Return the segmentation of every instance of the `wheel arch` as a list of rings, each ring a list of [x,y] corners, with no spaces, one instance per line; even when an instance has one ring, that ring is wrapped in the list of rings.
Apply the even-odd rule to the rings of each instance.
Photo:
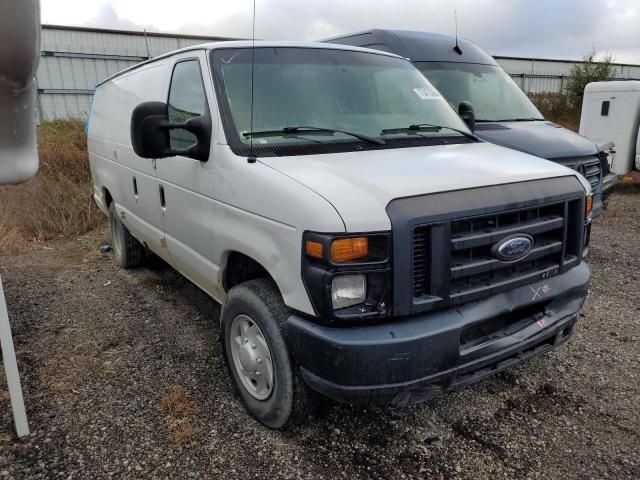
[[[277,288],[282,297],[282,290],[275,278],[262,263],[251,256],[237,250],[231,250],[226,253],[225,257],[224,268],[222,272],[222,286],[226,294],[230,289],[239,284],[251,280],[261,278],[267,278],[271,280]]]
[[[113,197],[107,187],[103,187],[103,196],[106,207],[108,209],[113,201]]]

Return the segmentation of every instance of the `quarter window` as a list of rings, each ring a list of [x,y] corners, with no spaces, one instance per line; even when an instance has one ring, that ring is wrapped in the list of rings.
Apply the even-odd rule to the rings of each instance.
[[[206,114],[207,104],[199,62],[196,59],[177,63],[174,68],[171,83],[168,102],[168,116],[170,122],[183,122],[191,118]],[[196,143],[196,136],[182,129],[172,129],[170,133],[170,144],[172,149],[185,149]]]

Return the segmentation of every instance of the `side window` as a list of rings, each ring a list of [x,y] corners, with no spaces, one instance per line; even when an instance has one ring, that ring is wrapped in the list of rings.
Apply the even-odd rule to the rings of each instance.
[[[193,117],[204,115],[207,109],[207,104],[199,62],[196,59],[177,63],[174,68],[171,81],[168,102],[168,117],[170,122],[183,122]],[[185,149],[196,143],[196,137],[191,133],[181,129],[172,129],[170,133],[170,146],[174,149]]]

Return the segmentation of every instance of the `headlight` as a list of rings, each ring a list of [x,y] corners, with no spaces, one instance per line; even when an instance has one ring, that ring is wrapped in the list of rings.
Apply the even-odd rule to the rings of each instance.
[[[359,304],[365,301],[366,297],[366,278],[364,274],[359,274],[355,275],[347,275],[335,277],[332,282],[331,296],[333,309],[336,310]]]
[[[391,232],[369,232],[340,234],[309,232],[303,233],[302,252],[302,279],[315,311],[318,322],[333,325],[339,320],[342,325],[391,315]]]

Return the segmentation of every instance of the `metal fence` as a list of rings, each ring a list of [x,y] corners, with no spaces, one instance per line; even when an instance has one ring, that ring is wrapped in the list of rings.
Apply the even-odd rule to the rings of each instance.
[[[564,93],[565,89],[570,78],[570,75],[545,74],[539,73],[530,74],[524,73],[509,73],[510,75],[525,93]],[[616,77],[611,80],[626,80],[633,79],[632,77]]]
[[[221,37],[155,33],[75,27],[42,25],[41,59],[36,78],[38,90],[37,107],[38,121],[74,117],[87,118],[95,87],[98,82],[113,74],[148,58],[183,47],[200,43],[225,40]],[[526,93],[550,92],[559,93],[563,91],[569,79],[572,66],[580,62],[565,60],[495,56],[498,62]],[[615,64],[617,78],[640,78],[640,65]]]

